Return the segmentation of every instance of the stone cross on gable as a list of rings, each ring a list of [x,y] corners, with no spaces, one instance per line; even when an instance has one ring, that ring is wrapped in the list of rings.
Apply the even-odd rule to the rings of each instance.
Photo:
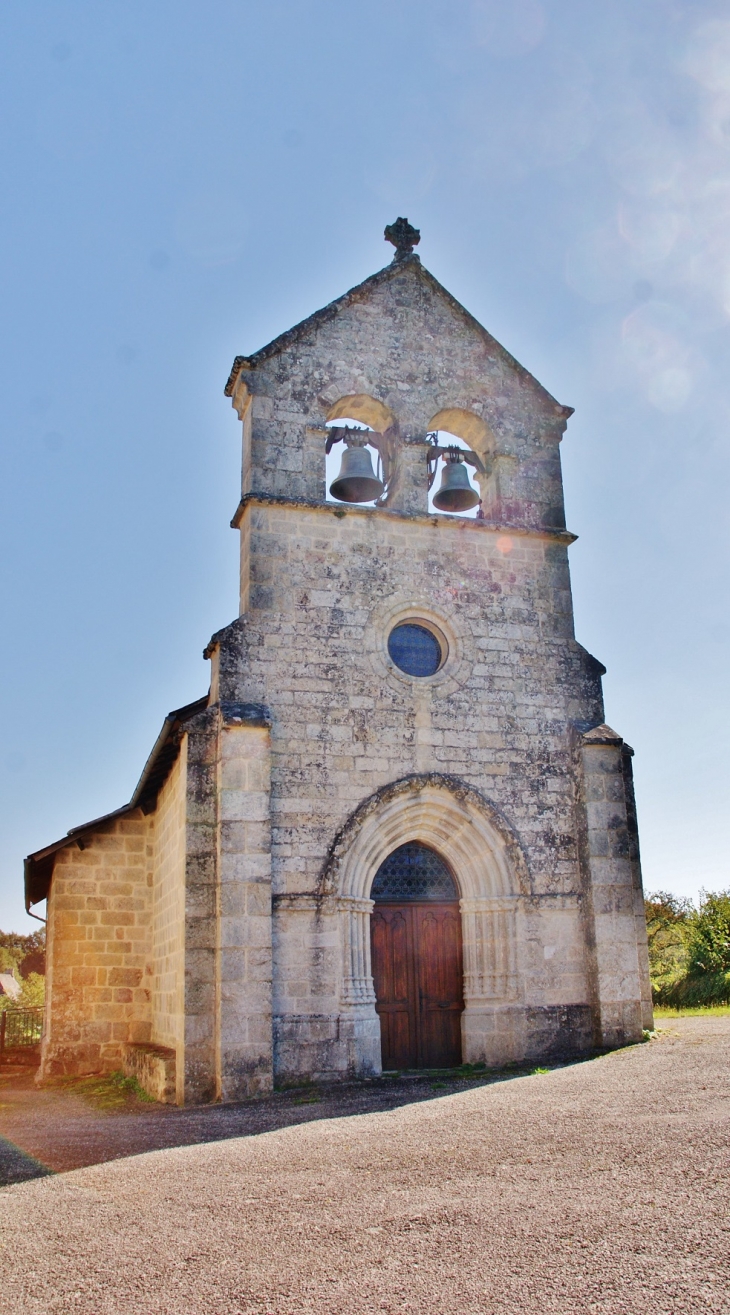
[[[420,241],[420,231],[410,224],[407,218],[399,217],[394,223],[386,226],[384,232],[384,239],[396,247],[395,261],[401,260],[413,253],[413,249]]]

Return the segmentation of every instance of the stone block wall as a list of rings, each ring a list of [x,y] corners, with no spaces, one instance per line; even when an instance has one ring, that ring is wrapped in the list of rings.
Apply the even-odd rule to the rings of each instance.
[[[98,832],[58,852],[48,904],[48,1001],[40,1076],[108,1071],[121,1068],[123,1046],[129,1042],[149,1042],[151,1033],[151,890],[154,853],[152,821],[139,811],[107,823]]]
[[[641,992],[642,1025],[645,1030],[652,1030],[654,1026],[653,1007],[648,950],[648,943],[645,904],[641,866],[638,824],[632,767],[633,751],[627,744],[622,745],[622,769],[627,820],[629,861],[631,865],[638,960]]]
[[[127,1077],[135,1078],[144,1091],[151,1097],[161,1103],[172,1104],[178,1103],[176,1076],[177,1059],[176,1050],[166,1047],[142,1043],[123,1045],[122,1062],[122,1070]]]
[[[218,1049],[217,1021],[218,1015],[218,941],[217,838],[218,734],[218,711],[210,708],[187,723],[187,765],[184,897],[184,931],[185,953],[183,983],[185,1024],[183,1061],[177,1073],[185,1103],[201,1103],[216,1099],[219,1093],[217,1071]]]
[[[74,844],[58,851],[48,906],[48,1004],[41,1077],[62,1073],[88,1073],[125,1068],[159,1098],[184,1103],[240,1098],[271,1089],[273,1081],[271,981],[270,734],[257,709],[215,705],[190,720],[152,814],[137,812],[101,824]]]
[[[272,804],[275,895],[314,890],[331,838],[350,812],[376,789],[413,771],[439,770],[465,777],[516,819],[540,886],[548,891],[573,890],[577,860],[572,718],[594,725],[602,713],[599,682],[591,659],[574,640],[565,544],[549,535],[502,535],[476,522],[433,517],[401,519],[354,508],[339,516],[330,508],[249,505],[243,520],[250,520],[251,606],[246,614],[219,636],[221,698],[264,701],[272,710]],[[444,631],[450,652],[442,671],[418,682],[397,671],[387,654],[387,633],[396,620],[424,614]]]
[[[169,826],[169,901],[160,906],[177,910],[170,924],[171,943],[175,948],[181,1015],[176,1042],[178,1103],[200,1103],[212,1100],[241,1098],[272,1088],[270,824],[269,813],[269,736],[255,709],[213,705],[189,721],[178,765],[177,785],[172,777],[159,798],[156,826],[166,835]],[[165,873],[164,867],[156,872],[156,890]],[[162,1030],[152,1038],[162,1042]]]

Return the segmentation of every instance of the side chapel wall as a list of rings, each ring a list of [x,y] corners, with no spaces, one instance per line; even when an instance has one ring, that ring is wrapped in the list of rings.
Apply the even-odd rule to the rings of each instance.
[[[148,1042],[151,1034],[151,890],[154,852],[153,819],[138,812],[114,820],[95,833],[58,852],[47,908],[48,934],[49,994],[40,1076],[111,1071],[121,1067],[122,1047],[126,1042]]]

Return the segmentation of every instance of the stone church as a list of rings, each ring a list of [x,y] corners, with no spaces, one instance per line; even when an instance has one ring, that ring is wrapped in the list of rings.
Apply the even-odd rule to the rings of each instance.
[[[243,1098],[285,1082],[373,1075],[388,1070],[543,1061],[636,1041],[652,1019],[630,747],[604,721],[600,663],[575,640],[559,448],[571,409],[561,405],[426,271],[415,252],[420,234],[402,218],[385,230],[396,251],[392,263],[250,356],[236,358],[225,390],[242,422],[242,485],[233,525],[240,535],[240,615],[209,640],[209,694],[167,716],[130,803],[31,855],[26,863],[26,907],[47,898],[48,994],[41,1076],[125,1069],[159,1099],[183,1104]],[[334,460],[341,473],[329,483],[325,462]]]

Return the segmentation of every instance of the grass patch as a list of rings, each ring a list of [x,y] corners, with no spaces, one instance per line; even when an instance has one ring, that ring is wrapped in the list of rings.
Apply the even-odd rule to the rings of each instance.
[[[730,1016],[730,1005],[702,1006],[698,1005],[684,1007],[654,1006],[654,1018],[671,1018],[705,1016]]]
[[[110,1074],[81,1077],[70,1076],[48,1080],[44,1085],[58,1088],[80,1096],[95,1108],[104,1111],[119,1110],[132,1107],[136,1102],[155,1103],[154,1098],[144,1091],[136,1078],[125,1076],[120,1070]]]
[[[281,1093],[290,1093],[300,1091],[313,1090],[315,1083],[311,1077],[306,1075],[295,1079],[284,1079],[275,1083],[275,1091]]]

